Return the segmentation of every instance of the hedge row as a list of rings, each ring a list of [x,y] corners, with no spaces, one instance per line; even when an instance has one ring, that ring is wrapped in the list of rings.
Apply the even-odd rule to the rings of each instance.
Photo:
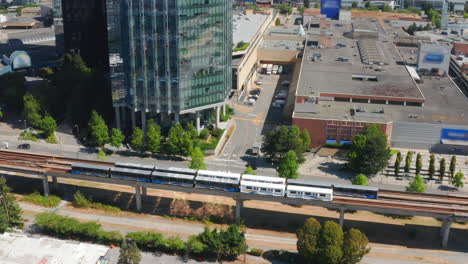
[[[132,240],[141,250],[148,251],[160,251],[172,254],[178,254],[182,255],[186,253],[194,255],[201,255],[215,257],[218,259],[231,258],[243,253],[246,248],[244,233],[238,230],[237,226],[230,226],[227,231],[209,230],[206,226],[205,231],[196,236],[193,236],[186,242],[177,237],[166,237],[159,233],[153,232],[133,232],[129,233],[124,237],[120,232],[114,231],[104,231],[99,223],[95,222],[86,222],[82,223],[73,218],[63,216],[52,213],[43,213],[36,216],[36,225],[40,228],[43,233],[61,238],[100,243],[108,245],[112,244],[116,245],[120,245],[124,238]],[[215,245],[221,246],[220,241],[228,242],[222,248]],[[211,240],[213,239],[218,240],[218,242]]]

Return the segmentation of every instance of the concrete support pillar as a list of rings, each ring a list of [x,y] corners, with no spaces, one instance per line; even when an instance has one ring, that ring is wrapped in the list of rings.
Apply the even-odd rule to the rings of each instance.
[[[174,120],[175,124],[176,124],[180,122],[180,117],[179,113],[174,113]]]
[[[43,175],[42,181],[43,183],[43,188],[44,196],[48,196],[50,195],[50,191],[48,181],[48,177],[47,175]]]
[[[220,108],[218,105],[216,108],[216,127],[219,128],[220,124]]]
[[[223,104],[222,111],[222,112],[225,117],[226,113],[226,104]]]
[[[389,103],[388,99],[387,101],[386,99],[386,105],[390,104]]]
[[[53,187],[56,192],[58,189],[58,184],[57,177],[53,176],[52,177],[53,183]]]
[[[452,223],[452,222],[450,219],[446,218],[445,220],[444,218],[443,224],[442,224],[440,232],[442,240],[442,246],[445,250],[447,248],[448,244],[449,235],[450,231],[450,227]]]
[[[406,106],[407,104],[407,102],[405,100],[403,105]]]
[[[236,219],[234,220],[236,220],[236,224],[240,224],[241,216],[241,211],[243,207],[243,200],[239,198],[236,198],[236,216],[235,214]]]
[[[145,187],[141,187],[142,191],[142,196],[147,196],[147,188]]]
[[[353,98],[350,98],[350,102],[353,102]]]
[[[115,120],[117,129],[121,130],[121,124],[120,111],[120,107],[116,106],[115,108],[114,106],[115,116]]]
[[[144,109],[143,111],[142,109],[141,114],[142,130],[145,131],[146,131],[146,113]]]
[[[139,186],[137,186],[135,187],[136,191],[135,199],[136,203],[136,208],[139,213],[141,210],[142,205],[141,194],[141,187]]]
[[[368,99],[368,103],[370,104],[371,103],[371,99]]]
[[[197,110],[196,115],[196,128],[198,133],[200,133],[201,129],[200,124],[200,114]]]
[[[344,217],[345,211],[343,208],[340,208],[340,212],[339,223],[340,227],[343,228],[344,221]]]
[[[131,116],[132,128],[133,130],[136,126],[136,120],[135,111],[133,110],[131,110]]]

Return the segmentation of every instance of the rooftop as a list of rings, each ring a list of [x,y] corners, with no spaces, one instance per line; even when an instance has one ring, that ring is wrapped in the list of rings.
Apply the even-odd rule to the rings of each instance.
[[[233,42],[235,45],[241,41],[246,42],[251,42],[253,38],[268,17],[267,15],[257,14],[251,14],[247,15],[237,15],[233,16]]]
[[[320,41],[320,36],[309,34],[307,46],[303,58],[303,62],[302,69],[298,84],[297,96],[318,96],[322,94],[338,94],[351,96],[386,97],[390,99],[395,98],[408,98],[425,100],[418,88],[405,68],[401,65],[398,53],[390,42],[383,42],[371,40],[376,45],[368,45],[374,49],[366,52],[372,52],[372,58],[378,58],[382,61],[381,65],[372,65],[364,64],[356,40],[343,37],[343,27],[331,26],[328,30],[332,32],[331,43],[330,48],[319,48],[312,44]],[[378,81],[368,81],[358,80],[360,76],[372,76]],[[321,57],[314,61],[314,57]]]

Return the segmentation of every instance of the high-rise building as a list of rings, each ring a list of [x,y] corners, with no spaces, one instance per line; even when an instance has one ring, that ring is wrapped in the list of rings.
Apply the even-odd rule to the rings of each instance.
[[[110,73],[117,127],[129,124],[135,126],[140,123],[144,129],[147,117],[155,117],[167,124],[169,120],[178,122],[181,115],[192,118],[195,113],[198,129],[201,112],[208,109],[216,109],[218,120],[220,109],[231,89],[232,81],[231,63],[232,45],[232,2],[224,0],[107,0],[107,14]]]
[[[73,52],[79,54],[88,66],[94,68],[99,67],[106,70],[108,66],[107,36],[106,5],[106,0],[62,0],[61,5],[63,23],[64,39],[64,48],[65,52]]]

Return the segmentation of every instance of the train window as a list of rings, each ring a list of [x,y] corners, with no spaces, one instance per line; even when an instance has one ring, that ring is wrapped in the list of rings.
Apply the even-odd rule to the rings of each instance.
[[[260,188],[261,191],[266,191],[268,189],[264,188]]]
[[[252,187],[250,186],[246,186],[246,189],[251,190],[252,190]]]
[[[296,194],[296,191],[290,191],[291,194]]]
[[[275,192],[281,192],[281,190],[279,189],[275,189]]]
[[[309,192],[305,192],[305,195],[311,195],[311,193]]]

